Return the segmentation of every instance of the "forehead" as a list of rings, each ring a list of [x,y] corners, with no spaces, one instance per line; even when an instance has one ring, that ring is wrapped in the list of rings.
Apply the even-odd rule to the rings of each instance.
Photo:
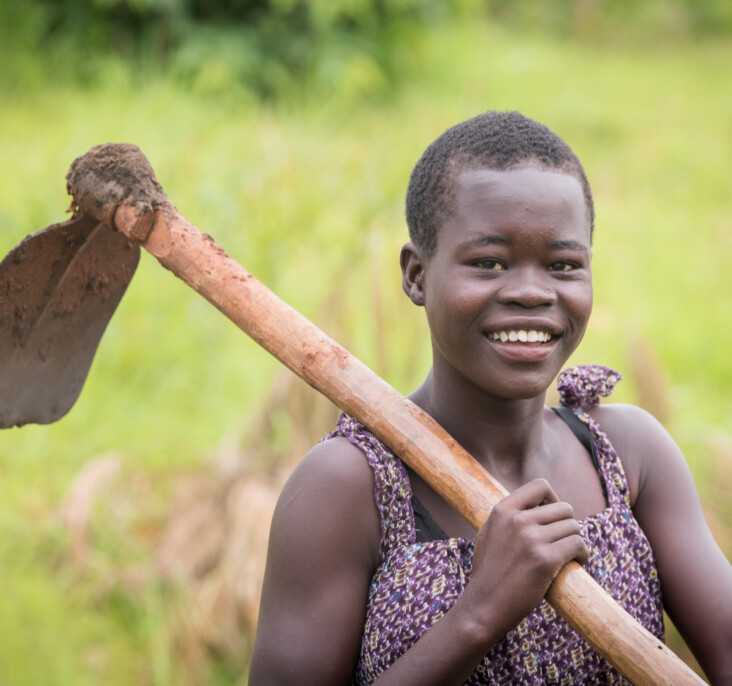
[[[440,233],[452,233],[459,229],[468,229],[474,231],[519,228],[528,230],[572,233],[589,241],[590,233],[590,221],[582,186],[577,178],[566,172],[531,165],[502,170],[484,168],[456,170],[453,191],[453,205],[450,218],[445,222]]]

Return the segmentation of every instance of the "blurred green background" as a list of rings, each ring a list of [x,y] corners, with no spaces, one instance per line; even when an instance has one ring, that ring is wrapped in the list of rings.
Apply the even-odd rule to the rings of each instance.
[[[732,207],[730,153],[732,149],[732,6],[724,0],[586,0],[384,1],[268,0],[31,0],[0,6],[0,248],[3,255],[27,234],[65,218],[65,173],[74,158],[101,141],[133,141],[145,151],[168,195],[184,214],[284,299],[312,319],[402,392],[412,391],[429,368],[429,346],[422,314],[402,297],[397,257],[406,236],[402,204],[409,172],[425,146],[448,126],[487,109],[516,109],[545,123],[565,138],[585,164],[598,210],[594,263],[596,306],[588,333],[573,362],[607,364],[625,373],[614,399],[642,404],[664,422],[688,456],[712,530],[728,556],[732,555],[732,414],[729,342],[732,331]],[[277,370],[279,366],[198,296],[144,254],[140,268],[106,333],[82,396],[68,416],[50,427],[31,426],[0,432],[0,675],[12,686],[110,684],[245,684],[252,625],[258,587],[268,511],[282,480],[307,445],[328,430],[335,412]],[[672,646],[687,655],[673,633]]]

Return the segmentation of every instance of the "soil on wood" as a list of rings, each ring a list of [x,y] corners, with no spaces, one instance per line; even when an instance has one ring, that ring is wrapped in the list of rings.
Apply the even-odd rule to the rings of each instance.
[[[166,204],[168,201],[147,159],[136,145],[125,143],[108,143],[93,147],[85,154],[75,159],[66,177],[68,193],[74,197],[74,203],[81,211],[99,218],[105,208],[115,208],[121,201],[125,200],[136,206],[150,208]]]

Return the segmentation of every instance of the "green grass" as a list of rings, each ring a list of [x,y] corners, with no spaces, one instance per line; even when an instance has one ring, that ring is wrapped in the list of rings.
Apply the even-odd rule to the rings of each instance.
[[[107,85],[88,90],[48,85],[5,98],[0,112],[0,248],[2,255],[26,234],[65,217],[65,174],[72,159],[100,141],[131,141],[143,148],[171,199],[184,214],[289,303],[317,322],[399,389],[408,393],[428,370],[429,348],[421,312],[408,305],[400,289],[397,250],[406,237],[401,203],[410,170],[425,145],[449,125],[486,109],[517,109],[544,122],[567,139],[585,164],[596,197],[595,314],[575,362],[599,362],[627,371],[634,355],[633,338],[651,348],[666,381],[664,394],[671,407],[669,426],[686,452],[706,501],[725,497],[706,485],[716,472],[711,443],[732,446],[731,367],[728,356],[732,311],[725,299],[732,290],[732,198],[728,192],[732,102],[727,75],[732,53],[730,44],[686,44],[662,48],[609,49],[472,25],[427,31],[404,46],[405,85],[397,91],[359,99],[348,89],[306,94],[265,108],[236,92],[189,93],[159,77],[134,74],[124,65],[110,63]],[[223,437],[252,413],[268,389],[277,365],[201,298],[146,256],[107,331],[81,398],[68,416],[56,424],[0,433],[0,574],[5,590],[0,601],[0,666],[4,682],[15,684],[178,684],[165,639],[166,615],[173,606],[162,589],[96,598],[94,579],[76,579],[67,565],[67,542],[55,518],[72,477],[92,458],[111,451],[122,455],[127,469],[147,475],[159,503],[166,502],[176,473],[204,465]],[[117,539],[111,530],[106,560],[123,565],[147,553]],[[618,399],[636,401],[638,380],[630,375],[618,390]],[[234,683],[233,677],[219,676],[216,683]]]

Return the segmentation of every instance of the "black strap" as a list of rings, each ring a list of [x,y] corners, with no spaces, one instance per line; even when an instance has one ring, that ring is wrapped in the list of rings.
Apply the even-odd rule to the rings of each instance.
[[[588,425],[581,420],[577,416],[570,408],[562,407],[552,407],[551,409],[566,423],[575,436],[582,444],[591,456],[592,461],[599,476],[604,497],[607,505],[608,503],[608,495],[606,482],[599,463],[591,431]]]
[[[434,540],[446,540],[449,538],[442,528],[439,526],[416,496],[412,494],[412,499],[411,503],[414,514],[415,527],[416,531],[416,542],[421,543],[428,542]]]

